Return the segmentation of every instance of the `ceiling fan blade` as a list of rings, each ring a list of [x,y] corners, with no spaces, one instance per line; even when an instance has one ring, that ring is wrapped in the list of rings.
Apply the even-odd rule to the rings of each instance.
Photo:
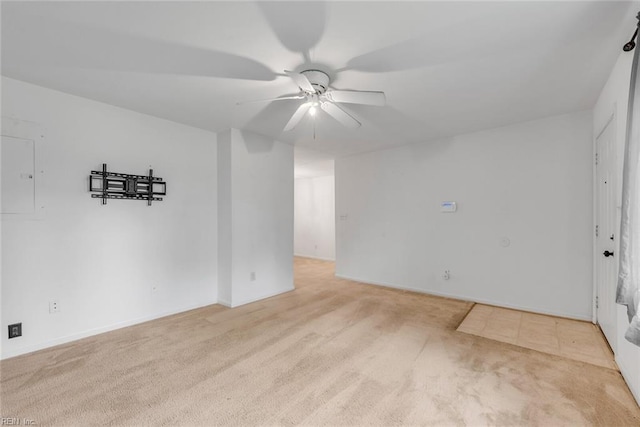
[[[386,103],[386,97],[383,91],[362,91],[340,90],[331,90],[324,94],[329,100],[334,102],[349,103],[378,106],[384,106]]]
[[[307,102],[299,106],[289,121],[284,128],[283,131],[288,131],[292,129],[300,122],[311,106],[311,103]]]
[[[267,81],[275,80],[277,75],[265,65],[251,58],[238,55],[130,33],[124,33],[59,19],[44,12],[31,15],[17,3],[13,9],[6,8],[3,2],[2,34],[10,34],[2,39],[2,64],[22,64],[27,62],[39,66],[47,66],[77,68],[83,70],[100,70],[121,72],[222,78]],[[39,31],[29,31],[23,22],[29,22]],[[81,10],[69,2],[69,12]],[[51,11],[61,12],[52,5]]]
[[[324,102],[320,105],[322,109],[339,122],[346,127],[354,129],[360,127],[361,123],[350,115],[337,105],[331,102]]]
[[[286,74],[293,79],[300,89],[306,92],[310,92],[315,93],[315,90],[305,75],[298,73],[285,70]]]
[[[327,13],[327,6],[322,2],[313,1],[303,2],[285,1],[287,2],[256,2],[269,25],[283,46],[290,51],[302,53],[306,62],[310,62],[309,53],[319,42],[325,30]]]
[[[283,96],[275,98],[252,100],[241,102],[237,102],[236,105],[243,105],[251,103],[268,102],[283,100],[302,99],[303,99],[307,98],[303,95],[285,95],[287,96]]]

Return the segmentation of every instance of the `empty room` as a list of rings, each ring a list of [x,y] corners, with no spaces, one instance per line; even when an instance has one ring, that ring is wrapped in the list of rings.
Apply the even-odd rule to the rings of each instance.
[[[0,1],[1,135],[0,425],[369,426],[640,426],[640,48],[636,48],[640,1]]]

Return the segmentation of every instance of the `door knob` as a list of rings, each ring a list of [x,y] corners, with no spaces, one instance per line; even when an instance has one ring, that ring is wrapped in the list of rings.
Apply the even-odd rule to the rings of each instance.
[[[606,257],[613,256],[614,254],[614,253],[612,250],[611,252],[607,250],[606,249],[603,253],[604,256]]]

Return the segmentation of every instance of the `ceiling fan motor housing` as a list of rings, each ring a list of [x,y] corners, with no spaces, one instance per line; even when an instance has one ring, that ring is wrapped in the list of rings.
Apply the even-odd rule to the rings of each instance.
[[[319,70],[306,70],[299,73],[304,75],[309,81],[315,90],[317,94],[323,94],[328,88],[330,79],[327,74]]]

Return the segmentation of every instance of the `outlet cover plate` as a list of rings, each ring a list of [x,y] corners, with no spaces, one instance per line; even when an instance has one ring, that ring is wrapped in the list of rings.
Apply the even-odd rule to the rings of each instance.
[[[58,300],[51,300],[49,304],[49,310],[51,314],[56,313],[60,311],[60,304]]]

